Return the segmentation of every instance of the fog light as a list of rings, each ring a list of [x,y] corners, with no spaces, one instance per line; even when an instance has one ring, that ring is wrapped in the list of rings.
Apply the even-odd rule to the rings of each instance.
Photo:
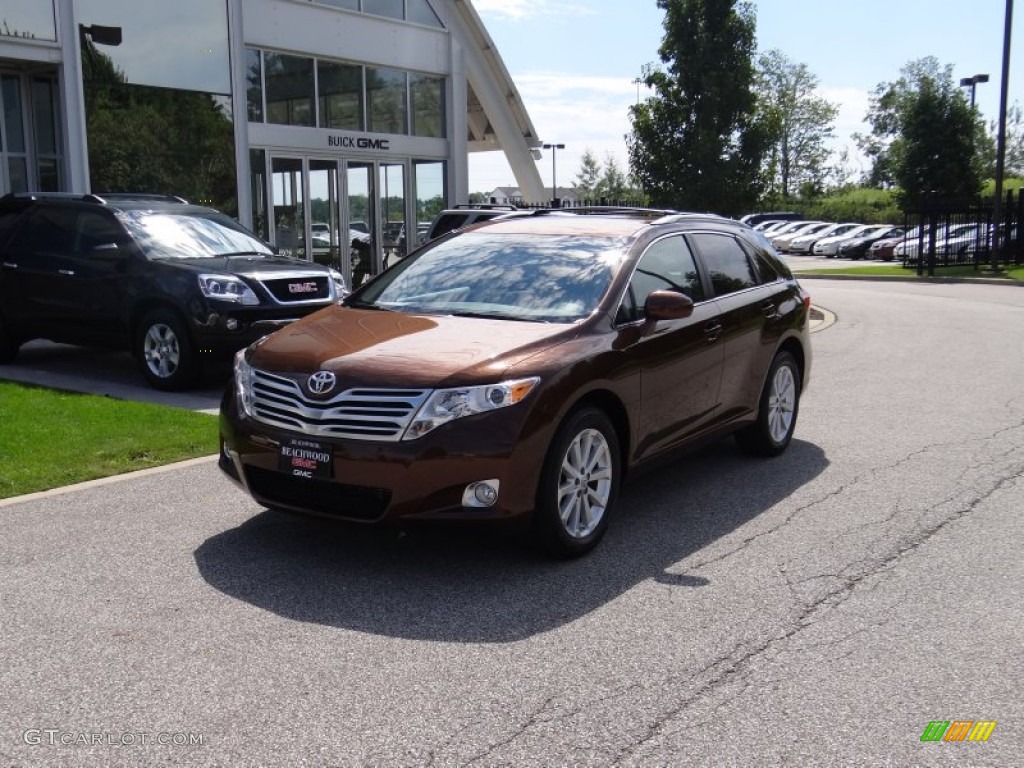
[[[469,484],[466,488],[463,495],[462,504],[465,507],[482,508],[492,507],[497,501],[500,484],[498,479],[491,479],[483,481],[479,481]]]
[[[225,323],[226,328],[231,331],[237,330],[239,326],[239,321],[235,318],[228,318]]]

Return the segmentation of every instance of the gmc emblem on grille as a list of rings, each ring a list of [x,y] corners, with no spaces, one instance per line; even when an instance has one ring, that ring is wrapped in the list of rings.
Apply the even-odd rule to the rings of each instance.
[[[303,282],[299,283],[288,283],[288,289],[290,293],[295,294],[315,293],[319,290],[316,282]]]

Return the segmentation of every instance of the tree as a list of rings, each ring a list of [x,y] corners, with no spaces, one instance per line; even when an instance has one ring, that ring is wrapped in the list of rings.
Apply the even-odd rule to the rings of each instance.
[[[628,197],[629,187],[628,180],[618,164],[613,154],[609,152],[606,156],[604,169],[598,182],[596,192],[598,197],[603,197],[613,201],[620,201]]]
[[[901,76],[896,82],[879,84],[874,93],[867,119],[873,130],[869,138],[859,137],[862,149],[874,160],[871,178],[877,183],[894,183],[900,188],[899,201],[904,210],[922,205],[932,197],[959,204],[971,202],[979,194],[989,147],[983,123],[953,79],[951,66],[942,67],[933,56],[908,63],[901,71]]]
[[[576,177],[575,188],[578,199],[587,199],[596,197],[601,174],[600,164],[592,150],[587,147],[581,159],[580,169]]]
[[[658,7],[665,10],[664,36],[658,53],[666,69],[648,69],[644,82],[656,95],[630,108],[632,131],[627,137],[633,176],[655,205],[736,214],[752,208],[760,197],[762,160],[767,144],[767,130],[755,120],[756,102],[754,83],[755,18],[751,3],[734,0],[657,0]]]
[[[819,80],[802,64],[793,64],[779,50],[772,50],[760,56],[757,76],[758,104],[758,119],[769,133],[771,142],[765,161],[765,174],[769,194],[788,199],[796,189],[805,188],[822,191],[830,172],[828,160],[831,153],[827,143],[834,135],[834,122],[838,114],[838,107],[825,99],[815,95]]]

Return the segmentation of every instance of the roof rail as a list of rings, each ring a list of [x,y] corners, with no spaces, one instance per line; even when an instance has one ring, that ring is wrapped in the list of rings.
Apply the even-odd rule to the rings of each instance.
[[[539,208],[534,210],[535,215],[546,215],[563,213],[568,214],[597,215],[610,215],[629,216],[639,218],[653,218],[679,214],[679,212],[671,209],[660,209],[629,206],[583,206],[549,207]]]
[[[6,194],[2,199],[7,200],[22,200],[26,201],[47,200],[59,200],[90,201],[91,196],[87,194],[68,192],[15,192]]]
[[[118,192],[105,192],[91,194],[87,197],[93,198],[93,201],[101,203],[112,202],[130,202],[134,201],[167,202],[187,204],[187,200],[179,196],[148,193]]]
[[[488,210],[518,210],[517,206],[501,204],[467,203],[469,204],[457,204],[451,207],[451,209],[465,209]]]

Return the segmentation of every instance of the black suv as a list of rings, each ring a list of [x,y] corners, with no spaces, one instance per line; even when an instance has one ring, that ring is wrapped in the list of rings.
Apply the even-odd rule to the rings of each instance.
[[[228,358],[238,349],[296,319],[340,300],[345,293],[342,275],[326,266],[276,255],[269,246],[230,217],[214,209],[189,204],[178,198],[147,195],[17,194],[0,198],[0,362],[11,362],[22,343],[38,337],[64,343],[130,350],[140,361],[143,375],[157,389],[178,390],[191,386],[199,376],[206,358]]]

